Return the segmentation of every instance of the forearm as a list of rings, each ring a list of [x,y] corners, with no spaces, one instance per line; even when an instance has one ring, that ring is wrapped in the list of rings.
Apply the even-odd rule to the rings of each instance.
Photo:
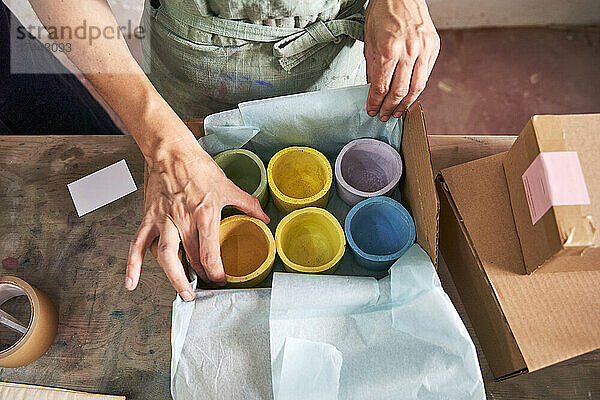
[[[160,152],[172,143],[193,138],[182,122],[152,85],[130,52],[120,32],[114,32],[118,28],[118,24],[106,0],[29,0],[39,18],[46,28],[54,27],[57,32],[74,31],[86,21],[88,26],[93,26],[101,31],[105,29],[113,29],[113,35],[100,35],[92,40],[89,36],[89,31],[84,35],[70,35],[63,37],[59,34],[52,38],[58,42],[69,43],[71,51],[67,53],[69,57],[121,119],[138,144],[147,159],[160,158]]]

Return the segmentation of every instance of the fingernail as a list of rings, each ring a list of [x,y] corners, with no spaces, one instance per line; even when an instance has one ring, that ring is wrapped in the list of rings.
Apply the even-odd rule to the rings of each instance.
[[[381,116],[380,119],[382,122],[387,122],[389,118],[389,116],[385,115],[387,116]]]
[[[396,112],[392,115],[396,118],[400,118],[401,114],[400,112]]]
[[[189,301],[187,302],[194,300],[194,295],[189,291],[185,291],[180,294],[184,301]]]
[[[227,282],[225,281],[221,281],[223,282],[217,282],[217,285],[221,287],[222,287],[226,286]]]
[[[367,112],[370,117],[373,117],[377,115],[377,111],[373,110],[368,110]]]
[[[126,277],[125,282],[125,286],[127,290],[133,290],[133,281],[130,277]]]

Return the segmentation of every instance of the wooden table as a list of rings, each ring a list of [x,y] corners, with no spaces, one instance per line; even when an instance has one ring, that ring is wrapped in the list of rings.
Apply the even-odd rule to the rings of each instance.
[[[132,139],[125,136],[37,136],[23,137],[0,136],[0,247],[1,273],[19,276],[48,294],[59,307],[59,328],[55,342],[41,359],[25,367],[14,369],[0,369],[0,380],[52,386],[110,394],[124,394],[129,399],[169,399],[171,304],[175,293],[156,261],[149,255],[144,263],[139,288],[129,293],[124,287],[124,274],[129,242],[142,218],[143,158]],[[465,322],[476,344],[489,399],[590,399],[600,395],[600,351],[593,352],[534,373],[520,376],[501,382],[494,381],[445,265],[441,263],[439,272],[442,283]],[[80,218],[76,213],[65,184],[125,158],[138,186],[136,192]],[[437,169],[507,150],[515,138],[494,136],[430,136],[433,165]]]

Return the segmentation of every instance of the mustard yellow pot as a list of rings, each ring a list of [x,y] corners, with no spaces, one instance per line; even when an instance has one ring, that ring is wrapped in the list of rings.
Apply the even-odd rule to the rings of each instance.
[[[333,273],[337,269],[338,263],[344,254],[346,243],[343,229],[337,219],[330,213],[324,209],[315,207],[307,207],[290,213],[281,220],[276,229],[275,238],[278,253],[287,271],[291,272],[314,273]]]
[[[275,258],[276,250],[275,242],[272,233],[265,223],[255,218],[244,215],[234,215],[222,220],[220,227],[220,250],[228,287],[252,287],[261,283],[271,272]]]
[[[275,154],[268,163],[267,172],[268,183],[275,206],[284,214],[309,206],[326,207],[333,178],[331,165],[325,156],[317,150],[307,147],[292,146],[284,149]]]

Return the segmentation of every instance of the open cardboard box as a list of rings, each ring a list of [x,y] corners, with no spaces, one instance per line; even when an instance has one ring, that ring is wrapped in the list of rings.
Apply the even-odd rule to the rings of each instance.
[[[400,182],[400,188],[402,203],[414,218],[417,234],[417,241],[428,254],[436,267],[438,259],[438,238],[439,202],[435,186],[435,180],[432,167],[428,140],[425,125],[424,115],[421,105],[417,103],[408,109],[403,118],[403,129],[401,147],[401,153],[403,160],[403,176]],[[184,121],[193,134],[198,138],[204,135],[203,118]],[[144,171],[144,193],[146,189],[147,177],[147,164]],[[151,246],[151,250],[156,258],[156,239]],[[186,259],[181,251],[182,260]],[[335,191],[335,182],[331,189]]]
[[[474,328],[494,377],[499,380],[523,373],[534,371],[578,355],[600,348],[600,271],[582,271],[524,274],[525,267],[511,208],[507,184],[502,163],[506,152],[441,170],[437,180],[441,203],[440,220],[440,249]]]

